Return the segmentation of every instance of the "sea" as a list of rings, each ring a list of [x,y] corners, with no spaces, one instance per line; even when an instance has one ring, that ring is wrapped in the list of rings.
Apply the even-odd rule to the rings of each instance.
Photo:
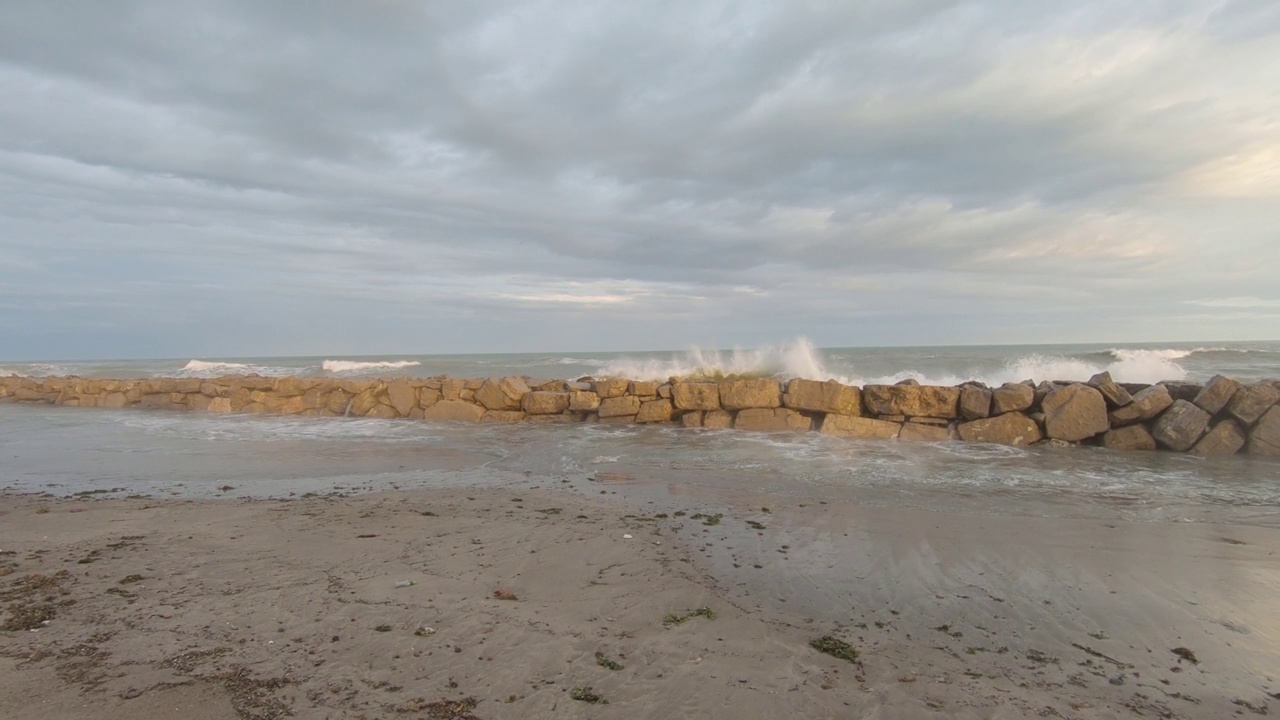
[[[464,425],[397,420],[252,416],[0,404],[0,489],[64,495],[271,498],[426,487],[487,486],[565,486],[639,498],[659,506],[693,494],[713,504],[751,495],[979,513],[1113,518],[1147,522],[1223,522],[1280,525],[1280,461],[1248,456],[1204,458],[1172,453],[1122,453],[1093,448],[1008,447],[982,444],[853,441],[808,434],[772,435],[648,426]],[[1119,382],[1202,381],[1218,373],[1246,381],[1280,377],[1280,342],[1254,342],[936,347],[820,348],[801,338],[774,346],[722,350],[333,357],[224,357],[0,363],[0,375],[73,375],[104,378],[201,377],[241,373],[335,377],[478,377],[520,375],[542,378],[623,377],[660,380],[672,376],[735,374],[839,380],[849,384],[890,383],[909,378],[928,384],[1085,379],[1106,370]]]

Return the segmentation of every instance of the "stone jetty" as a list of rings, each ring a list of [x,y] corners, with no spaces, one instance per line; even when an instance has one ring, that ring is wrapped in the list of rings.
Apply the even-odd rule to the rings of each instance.
[[[570,381],[524,377],[352,379],[244,376],[121,380],[10,376],[0,378],[0,402],[41,403],[80,407],[283,414],[316,417],[353,417],[494,423],[559,423],[664,424],[692,428],[731,429],[756,432],[815,432],[845,438],[983,442],[1011,445],[1094,445],[1117,450],[1164,450],[1209,455],[1247,454],[1280,457],[1280,379],[1245,383],[1218,375],[1203,384],[1178,381],[1146,385],[1118,383],[1103,372],[1084,382],[1021,382],[992,388],[975,382],[956,386],[925,386],[909,381],[893,385],[847,386],[832,380],[749,378],[701,381],[672,378],[665,382],[613,378]]]

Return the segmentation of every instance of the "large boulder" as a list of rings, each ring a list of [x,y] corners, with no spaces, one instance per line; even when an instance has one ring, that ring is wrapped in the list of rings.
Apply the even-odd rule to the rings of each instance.
[[[597,412],[600,418],[633,416],[639,413],[642,402],[640,398],[633,396],[617,396],[602,399]]]
[[[738,410],[754,408],[776,408],[782,405],[781,383],[777,380],[769,379],[743,379],[720,382],[720,403],[725,410]]]
[[[530,415],[546,415],[562,413],[568,409],[570,404],[570,394],[566,392],[533,391],[525,394],[522,398],[521,407],[524,412]]]
[[[834,380],[823,382],[796,378],[788,383],[782,400],[785,407],[798,410],[849,415],[861,415],[861,393],[859,388],[844,385]]]
[[[1174,400],[1182,400],[1191,401],[1202,391],[1203,387],[1201,384],[1189,381],[1179,381],[1168,380],[1159,382],[1168,389],[1171,396]]]
[[[1024,446],[1039,441],[1043,436],[1037,423],[1021,412],[1009,412],[998,416],[959,424],[957,430],[959,438],[967,442],[980,442],[1019,446]]]
[[[599,408],[601,401],[600,397],[595,392],[583,390],[571,390],[569,393],[569,403],[568,410],[575,412],[592,412]]]
[[[593,382],[593,390],[598,394],[601,399],[620,397],[626,394],[630,386],[630,381],[623,379],[607,379]]]
[[[485,407],[461,400],[443,400],[423,410],[423,418],[427,420],[460,421],[477,422],[485,415]]]
[[[1034,401],[1035,393],[1033,388],[1023,383],[1007,383],[992,391],[992,415],[999,415],[1011,412],[1020,412],[1030,409]]]
[[[1045,416],[1045,433],[1048,437],[1068,441],[1079,441],[1106,431],[1110,428],[1107,412],[1107,402],[1102,392],[1088,385],[1077,383],[1051,391],[1042,402],[1042,410]]]
[[[992,398],[992,391],[984,386],[973,384],[965,384],[961,389],[959,404],[959,415],[966,420],[973,420],[985,418],[991,414]]]
[[[1132,397],[1128,391],[1113,380],[1109,372],[1105,371],[1093,376],[1088,380],[1087,384],[1100,392],[1106,400],[1108,406],[1112,408],[1121,407],[1127,405],[1132,401]]]
[[[1118,427],[1145,421],[1155,417],[1172,405],[1174,401],[1165,385],[1157,384],[1148,387],[1133,395],[1132,402],[1125,406],[1111,411],[1109,418],[1112,425]]]
[[[956,387],[922,386],[912,385],[869,385],[863,388],[863,402],[870,413],[878,415],[900,415],[908,417],[928,417],[954,419],[958,416],[960,389]]]
[[[1152,436],[1161,444],[1175,451],[1184,452],[1188,450],[1200,439],[1207,427],[1211,417],[1208,413],[1186,400],[1177,400],[1153,423]]]
[[[1262,416],[1249,434],[1247,453],[1254,455],[1271,456],[1280,456],[1280,406],[1274,406]]]
[[[523,396],[531,390],[522,378],[514,377],[506,377],[502,378],[492,377],[485,380],[474,393],[474,399],[488,409],[493,410],[520,410]]]
[[[647,423],[666,422],[671,420],[673,412],[673,407],[670,400],[657,398],[643,401],[637,414],[635,422],[640,423]]]
[[[752,408],[739,411],[734,419],[734,429],[759,432],[785,432],[808,431],[812,429],[812,420],[808,417],[795,410],[786,408]]]
[[[820,434],[831,436],[870,439],[893,439],[897,437],[902,427],[900,423],[890,422],[855,416],[835,414],[828,414],[821,420]]]
[[[675,408],[682,410],[720,410],[720,385],[716,383],[682,383],[672,385],[672,399]]]
[[[1272,406],[1280,400],[1280,390],[1266,382],[1256,382],[1239,388],[1232,397],[1226,408],[1228,413],[1247,426],[1254,423]]]
[[[1157,446],[1155,440],[1144,425],[1136,424],[1110,430],[1103,435],[1101,443],[1103,447],[1113,450],[1127,451],[1148,450],[1155,450]]]
[[[935,442],[947,441],[951,439],[951,434],[948,426],[911,422],[906,422],[902,426],[898,436],[899,440]]]
[[[710,411],[706,411],[703,417],[703,427],[710,429],[730,429],[733,425],[734,417],[734,413],[724,410],[714,410]]]
[[[1236,420],[1228,418],[1219,422],[1195,444],[1191,451],[1194,454],[1206,456],[1215,455],[1230,455],[1239,452],[1244,446],[1246,442],[1246,434],[1244,430]]]
[[[1241,384],[1236,380],[1219,375],[1214,375],[1191,402],[1211,415],[1216,415],[1223,410],[1238,390]]]
[[[658,395],[658,387],[664,383],[657,381],[632,381],[629,386],[629,394],[648,399],[656,398]]]
[[[407,417],[412,409],[418,405],[417,389],[411,385],[408,380],[399,379],[388,383],[387,388],[387,395],[390,405],[400,417]]]

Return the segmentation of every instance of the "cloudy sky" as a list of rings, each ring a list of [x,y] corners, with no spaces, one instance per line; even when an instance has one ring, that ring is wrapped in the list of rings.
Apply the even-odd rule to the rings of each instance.
[[[822,2],[414,2],[391,0],[310,3],[164,0],[102,3],[8,0],[0,17],[0,359],[658,349],[785,342],[801,334],[824,346],[1280,338],[1280,4],[1272,0],[1080,0],[1076,2],[881,0]]]

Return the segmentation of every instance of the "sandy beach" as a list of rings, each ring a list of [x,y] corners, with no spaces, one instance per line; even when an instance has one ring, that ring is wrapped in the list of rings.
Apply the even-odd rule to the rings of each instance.
[[[614,498],[533,488],[429,490],[274,501],[57,498],[8,494],[0,498],[0,605],[4,610],[0,647],[0,716],[32,718],[307,718],[474,717],[478,718],[1211,717],[1264,714],[1277,705],[1280,627],[1272,610],[1280,582],[1280,532],[1266,527],[1100,523],[1091,519],[1011,518],[803,503],[769,509],[769,524],[722,515],[642,513]],[[820,653],[810,643],[826,635],[847,642],[860,653],[855,663]]]

